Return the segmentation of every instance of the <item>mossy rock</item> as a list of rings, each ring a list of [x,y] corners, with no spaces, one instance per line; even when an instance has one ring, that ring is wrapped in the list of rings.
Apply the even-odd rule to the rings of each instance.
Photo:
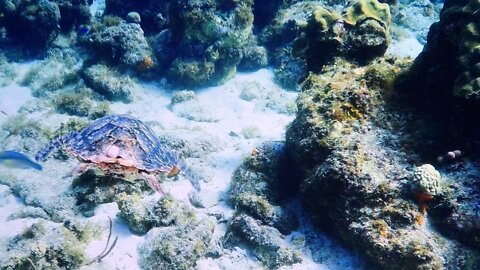
[[[129,195],[153,192],[146,182],[142,179],[135,180],[123,178],[118,175],[106,173],[97,167],[93,167],[75,178],[72,183],[74,196],[77,198],[77,211],[88,217],[94,214],[93,209],[100,204],[118,201],[121,194],[127,194]]]
[[[168,72],[169,76],[177,83],[189,87],[197,87],[201,85],[204,85],[210,81],[215,72],[215,64],[212,62],[192,60],[186,60],[176,59],[172,64]]]
[[[356,2],[346,10],[344,17],[346,23],[354,26],[358,23],[364,21],[368,19],[373,19],[378,21],[386,27],[390,26],[391,17],[390,8],[388,4],[378,2],[378,0],[359,0]]]
[[[162,227],[175,225],[188,224],[196,220],[195,214],[191,209],[182,203],[176,200],[170,195],[165,195],[157,201],[149,199],[142,199],[139,194],[128,195],[124,193],[119,195],[117,201],[120,211],[119,216],[124,219],[125,219],[131,231],[137,234],[144,234],[154,227]]]
[[[269,269],[275,269],[284,266],[289,266],[296,263],[302,262],[302,257],[299,252],[290,248],[283,239],[283,237],[277,229],[269,226],[261,225],[253,218],[244,214],[240,214],[232,219],[227,236],[227,243],[230,244],[236,245],[240,242],[246,242],[253,250],[253,254]]]
[[[12,238],[8,242],[8,247],[4,257],[0,259],[1,269],[50,269],[54,270],[67,269],[77,269],[85,262],[86,258],[84,251],[86,247],[86,243],[80,240],[76,234],[65,227],[50,223],[41,221],[27,228],[23,233]]]
[[[210,245],[209,243],[213,235],[215,224],[211,219],[203,219],[201,221],[183,225],[159,229],[159,228],[152,229],[147,235],[146,241],[139,249],[139,265],[144,269],[148,270],[152,269],[177,270],[182,270],[193,269],[199,259],[206,255],[209,250]]]

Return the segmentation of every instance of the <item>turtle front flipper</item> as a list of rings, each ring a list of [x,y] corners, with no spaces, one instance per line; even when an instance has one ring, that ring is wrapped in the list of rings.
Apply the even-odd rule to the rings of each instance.
[[[58,137],[53,140],[43,148],[37,152],[36,156],[35,154],[35,159],[37,162],[46,160],[51,152],[62,147],[71,140],[78,135],[78,131],[72,131],[62,136]]]
[[[165,194],[165,193],[161,187],[160,184],[155,176],[142,172],[141,174],[144,178],[146,182],[152,189],[161,194]]]

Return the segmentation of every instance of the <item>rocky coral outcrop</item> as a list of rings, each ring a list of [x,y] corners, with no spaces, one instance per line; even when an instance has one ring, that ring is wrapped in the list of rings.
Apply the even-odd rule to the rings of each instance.
[[[433,25],[429,34],[426,47],[415,62],[409,74],[410,80],[423,85],[412,85],[411,88],[422,89],[426,92],[433,91],[441,98],[457,98],[474,102],[479,99],[480,95],[478,84],[476,80],[477,76],[476,65],[478,63],[477,58],[476,45],[479,41],[478,32],[479,27],[476,9],[480,8],[480,4],[476,1],[469,1],[464,4],[455,4],[455,1],[446,1],[445,6],[441,13],[441,20]]]
[[[97,168],[92,168],[77,177],[73,181],[73,193],[77,201],[77,210],[86,216],[90,216],[94,214],[93,210],[98,204],[120,201],[122,193],[134,196],[151,191],[146,182],[140,179],[138,181],[130,182],[120,177],[110,175]],[[126,200],[123,205],[126,207]]]
[[[66,32],[71,30],[83,24],[89,23],[91,18],[90,9],[89,5],[90,5],[89,0],[50,0],[57,4],[59,9],[61,18],[60,21],[60,26],[62,30]]]
[[[300,254],[287,247],[282,233],[287,235],[298,226],[298,220],[291,210],[282,205],[297,189],[294,176],[288,171],[288,160],[283,142],[266,142],[254,150],[251,156],[246,158],[243,164],[235,171],[229,193],[229,199],[236,209],[236,213],[229,227],[230,232],[226,236],[229,244],[245,241],[252,247],[257,258],[269,268],[277,268],[281,266],[290,265],[302,261]]]
[[[436,207],[440,201],[450,202],[444,190],[428,196],[415,197],[410,190],[412,186],[429,190],[439,186],[439,173],[426,165],[414,170],[412,164],[418,164],[420,157],[408,150],[408,142],[412,135],[407,127],[410,120],[408,113],[400,107],[391,91],[394,78],[407,64],[389,59],[361,67],[339,60],[331,66],[325,66],[322,74],[311,74],[303,84],[303,88],[297,103],[299,112],[287,132],[287,144],[302,174],[301,194],[305,207],[311,214],[316,224],[339,235],[346,243],[364,253],[370,260],[384,269],[430,269],[463,267],[463,261],[473,256],[469,249],[445,238],[438,232],[424,228],[424,223],[434,219],[429,217],[440,212]],[[456,250],[457,255],[452,255],[451,250]]]
[[[274,65],[275,79],[279,84],[288,89],[296,90],[299,84],[306,76],[309,70],[319,71],[323,65],[336,57],[342,57],[365,62],[384,54],[389,44],[389,28],[391,17],[388,4],[380,3],[376,0],[359,0],[348,5],[344,3],[329,3],[332,1],[300,1],[282,5],[274,18],[260,33],[260,42],[270,50],[270,62]],[[339,8],[343,10],[343,16],[338,11],[326,8],[327,4],[331,6],[337,4]]]
[[[93,90],[86,87],[78,87],[71,91],[62,91],[52,96],[51,101],[57,112],[61,113],[75,116],[88,117],[92,119],[96,119],[105,116],[111,112],[110,110],[109,103],[105,101],[96,102],[94,99],[95,96]]]
[[[105,14],[119,16],[120,18],[127,19],[129,12],[135,12],[139,15],[141,28],[148,34],[154,34],[166,29],[169,25],[169,1],[156,1],[154,0],[144,1],[140,4],[134,1],[110,0],[105,0]]]
[[[43,52],[58,34],[60,30],[60,19],[61,21],[60,9],[56,3],[46,0],[19,1],[3,0],[0,3],[0,26],[5,28],[7,37],[22,47],[34,53]]]
[[[81,57],[78,52],[72,49],[52,49],[49,50],[46,58],[33,65],[28,71],[23,79],[22,84],[31,88],[32,90],[32,94],[36,97],[46,97],[52,94],[51,93],[61,89],[69,85],[77,83],[80,79],[81,61]]]
[[[282,232],[287,234],[293,230],[298,224],[295,216],[288,210],[279,206],[286,199],[295,193],[297,187],[293,175],[288,170],[288,160],[283,142],[267,142],[253,150],[254,154],[246,158],[244,162],[234,173],[229,193],[230,201],[239,212],[244,212],[260,220],[265,224],[276,227]]]
[[[185,269],[190,269],[195,266],[197,260],[207,254],[210,250],[210,241],[212,237],[215,223],[210,219],[202,219],[202,220],[176,226],[164,228],[157,228],[153,229],[147,234],[147,238],[144,244],[140,247],[139,252],[140,256],[139,263],[142,269],[163,269],[168,270]]]
[[[125,219],[131,231],[137,234],[144,234],[154,227],[163,227],[176,225],[187,224],[196,219],[193,211],[186,206],[169,195],[166,195],[156,201],[148,200],[140,197],[138,194],[129,195],[125,194],[120,194],[118,198],[118,204],[120,212],[119,216]]]
[[[83,71],[82,76],[87,86],[88,86],[96,92],[106,97],[107,99],[116,101],[131,102],[133,98],[134,86],[133,80],[128,76],[121,76],[119,73],[105,65],[98,64],[85,68]]]
[[[23,233],[10,239],[5,247],[2,247],[2,252],[0,257],[1,269],[54,269],[77,268],[87,261],[84,251],[86,247],[86,242],[90,240],[92,231],[85,233],[85,231],[79,231],[78,234],[62,225],[53,224],[49,222],[40,221],[27,228]]]
[[[138,71],[146,71],[154,66],[153,52],[145,37],[142,29],[139,24],[133,23],[127,23],[120,19],[119,21],[110,25],[108,23],[103,25],[97,29],[92,29],[83,39],[85,43],[94,48],[100,58],[103,58]]]
[[[284,266],[288,266],[302,261],[302,258],[299,252],[293,250],[286,245],[280,232],[273,227],[262,225],[252,217],[243,214],[233,218],[229,228],[232,234],[242,240],[247,242],[251,246],[256,257],[270,269],[275,269]],[[233,243],[236,241],[232,239],[228,239]]]
[[[213,1],[205,1],[201,3],[195,1],[183,0],[172,2],[170,15],[172,39],[169,46],[174,46],[177,52],[167,74],[170,79],[177,84],[196,87],[204,85],[220,84],[232,76],[243,57],[243,52],[251,43],[253,19],[252,7],[253,1],[249,0],[224,3]]]
[[[291,53],[293,41],[297,36],[298,32],[306,25],[308,19],[316,8],[323,7],[322,3],[315,1],[300,1],[291,5],[282,5],[271,22],[265,26],[259,34],[259,41],[270,51],[270,61],[275,67],[274,71],[276,83],[288,89],[296,90],[300,82],[306,75],[308,70],[304,59],[294,57]]]
[[[479,103],[478,71],[477,73],[479,36],[477,30],[480,25],[477,11],[480,7],[479,1],[446,1],[441,13],[440,21],[432,25],[424,50],[414,62],[411,68],[396,80],[396,90],[415,112],[416,120],[409,124],[415,137],[412,146],[424,159],[432,162],[441,174],[443,184],[448,192],[443,198],[439,198],[430,211],[434,222],[445,234],[458,239],[465,243],[478,247],[480,243],[474,235],[479,233],[478,212],[477,204],[480,200],[480,191],[478,187],[479,136],[477,120],[480,116]],[[462,154],[458,159],[455,151]],[[462,153],[469,153],[465,157]]]
[[[389,27],[391,18],[389,4],[380,3],[376,0],[358,0],[345,9],[343,16],[335,12],[322,7],[319,7],[314,10],[302,32],[295,42],[292,52],[295,55],[305,58],[310,69],[316,71],[320,71],[323,65],[331,61],[336,57],[342,57],[359,61],[360,62],[366,62],[383,55],[386,51],[390,40],[389,33]]]

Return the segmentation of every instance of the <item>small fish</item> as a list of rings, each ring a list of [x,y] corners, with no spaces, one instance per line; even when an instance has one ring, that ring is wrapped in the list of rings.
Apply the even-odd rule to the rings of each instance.
[[[83,37],[84,37],[89,34],[90,30],[90,27],[85,25],[80,25],[78,29],[78,31],[82,36]]]
[[[5,114],[3,115],[8,115],[5,111],[1,110],[0,109],[0,113]]]
[[[12,168],[16,168],[27,169],[32,168],[38,170],[42,170],[42,166],[28,158],[27,156],[21,153],[14,151],[2,151],[4,152],[0,152],[0,164],[2,164],[8,167]]]

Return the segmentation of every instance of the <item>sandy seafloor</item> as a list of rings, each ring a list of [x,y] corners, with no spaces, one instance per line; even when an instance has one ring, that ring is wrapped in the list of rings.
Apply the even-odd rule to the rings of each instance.
[[[293,119],[294,115],[282,114],[268,108],[268,97],[247,101],[240,98],[242,91],[253,87],[256,94],[279,95],[293,102],[298,93],[283,90],[274,84],[272,70],[264,69],[251,73],[241,73],[221,86],[206,88],[196,92],[201,110],[199,114],[213,118],[214,122],[198,122],[181,117],[170,109],[171,92],[166,91],[153,84],[139,83],[134,102],[127,104],[114,102],[110,105],[113,113],[132,115],[151,125],[153,130],[194,130],[214,137],[218,144],[218,150],[203,158],[203,166],[208,166],[213,173],[209,182],[202,182],[202,194],[210,200],[210,208],[196,211],[213,211],[222,212],[227,217],[232,216],[233,210],[226,202],[226,194],[233,171],[240,165],[244,157],[263,141],[274,140],[283,140],[286,127]],[[364,269],[362,261],[356,254],[346,249],[319,230],[314,229],[306,216],[302,212],[299,201],[292,201],[292,207],[297,207],[301,223],[299,229],[286,237],[286,241],[294,248],[302,251],[304,258],[302,263],[281,269]],[[137,262],[137,246],[144,241],[144,237],[133,235],[125,223],[115,215],[119,210],[114,202],[97,207],[94,216],[88,219],[108,228],[108,216],[113,219],[113,235],[119,235],[118,243],[111,253],[99,263],[83,267],[80,269],[139,269]],[[51,204],[60,203],[55,201],[60,191],[70,188],[71,178],[66,177],[79,163],[71,158],[66,162],[51,159],[44,163],[44,171],[10,169],[0,166],[0,173],[13,175],[22,181],[31,181],[38,184],[32,199],[51,200]],[[0,185],[0,245],[4,244],[5,240],[19,233],[25,228],[38,221],[38,219],[25,218],[10,220],[10,215],[26,207],[23,201],[14,196],[8,186]],[[228,254],[217,259],[204,259],[197,262],[197,269],[262,269],[262,265],[246,250],[240,247]],[[8,117],[16,115],[21,107],[36,98],[31,96],[30,89],[14,84],[0,88],[0,108],[4,113],[0,114],[0,126]],[[49,127],[56,128],[62,122],[66,122],[69,116],[56,113],[51,107],[27,116],[34,119]],[[192,188],[186,179],[181,178],[177,181],[164,183],[163,188],[177,199],[188,203],[188,194]],[[421,51],[422,47],[414,38],[390,46],[389,53],[414,57]],[[104,230],[102,237],[91,242],[86,251],[87,255],[92,258],[98,255],[104,247],[108,231]],[[16,81],[20,81],[26,70],[35,63],[18,65],[19,75]],[[226,224],[219,224],[214,234],[220,236],[225,232]],[[255,136],[241,136],[245,129],[255,130]],[[87,219],[80,215],[72,218]],[[302,246],[295,246],[300,241]]]

